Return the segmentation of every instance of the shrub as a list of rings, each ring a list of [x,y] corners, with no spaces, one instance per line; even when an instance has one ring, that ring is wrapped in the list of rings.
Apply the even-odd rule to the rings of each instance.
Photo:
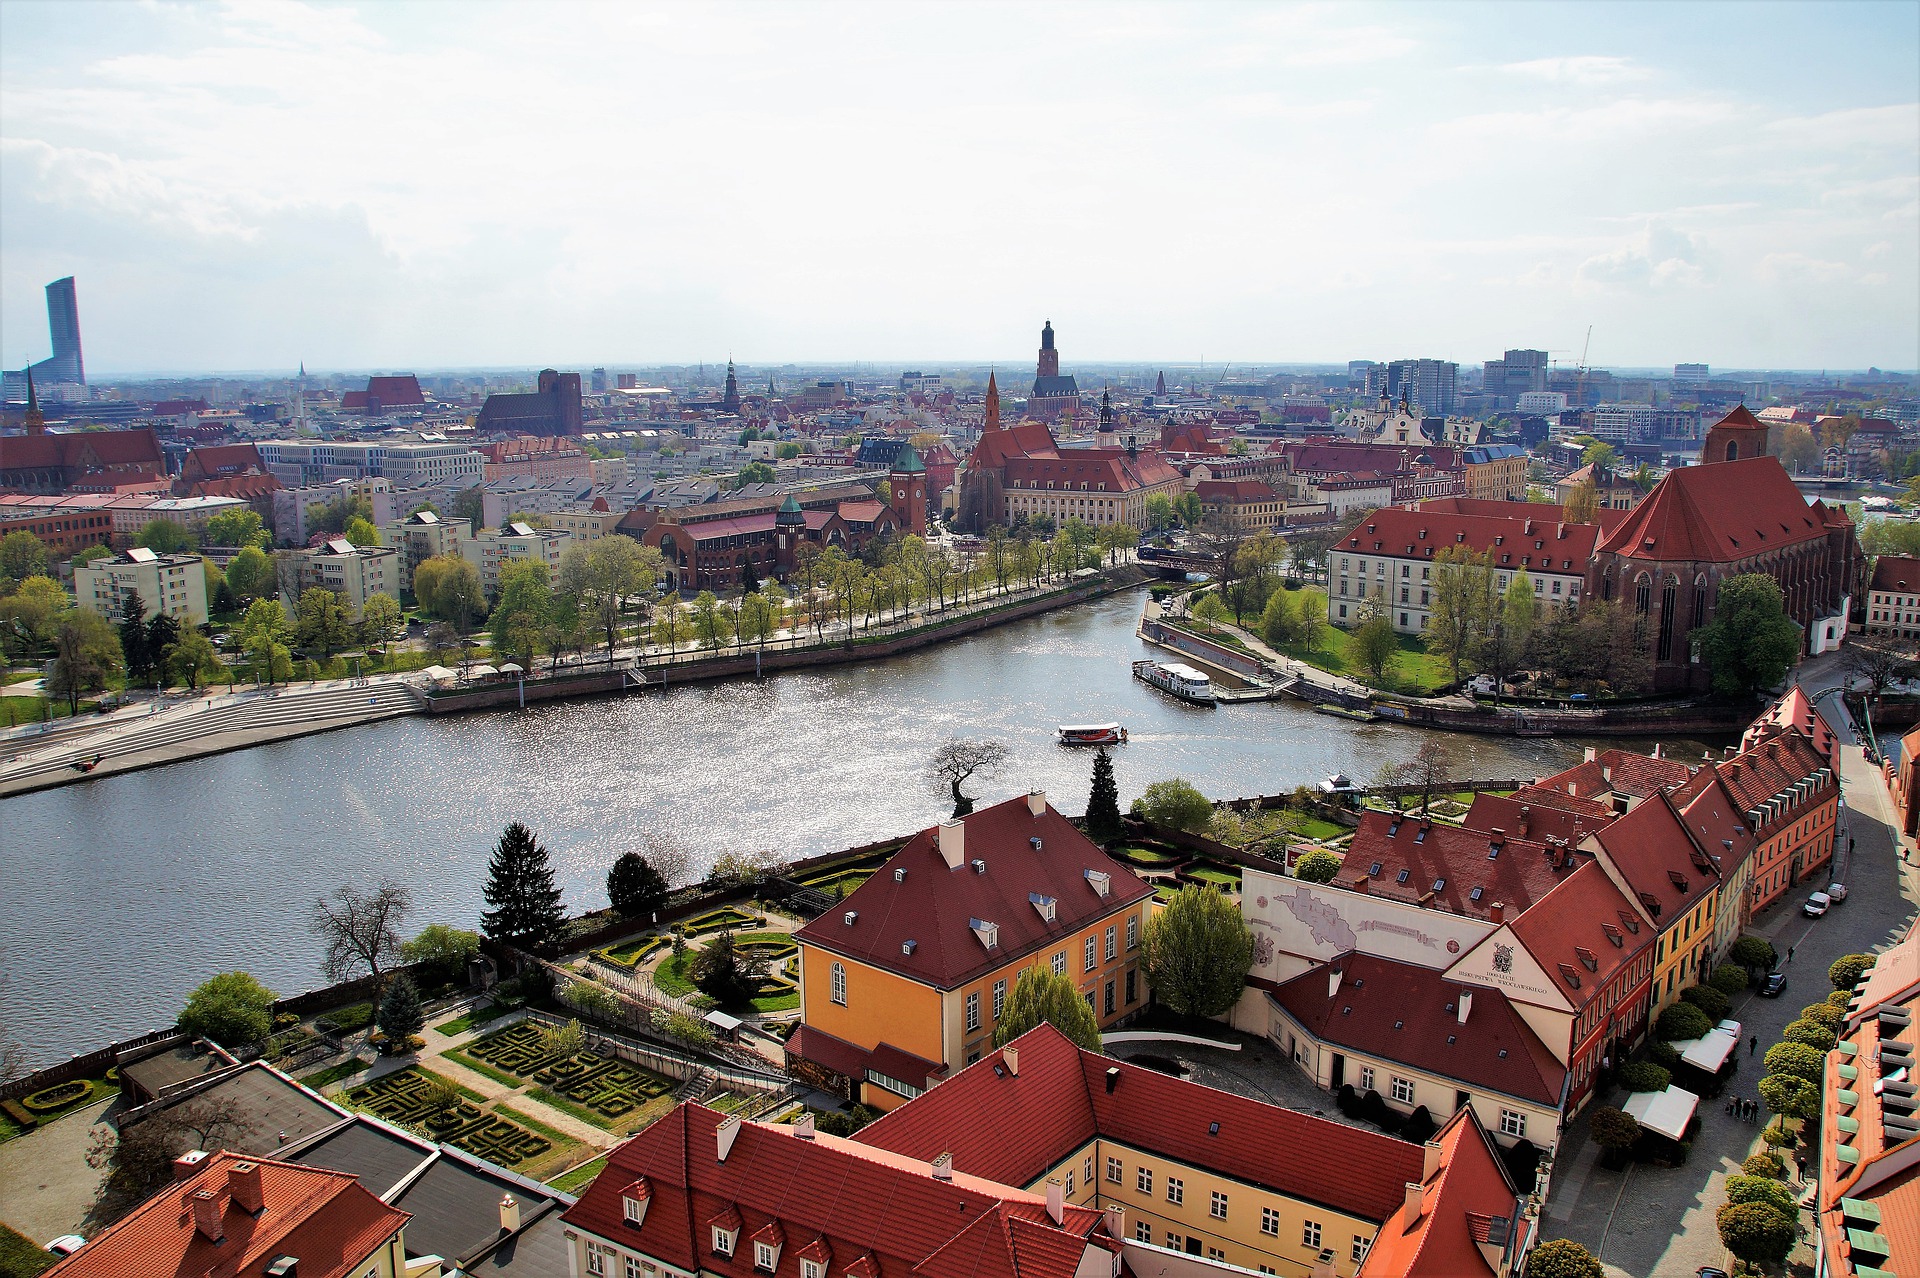
[[[1343,1115],[1350,1117],[1357,1117],[1360,1106],[1357,1094],[1351,1084],[1343,1083],[1338,1091],[1336,1101],[1337,1107]]]
[[[1770,1177],[1776,1179],[1785,1178],[1785,1163],[1779,1154],[1769,1150],[1753,1155],[1744,1161],[1742,1168],[1743,1174],[1749,1177]]]
[[[1713,1022],[1699,1009],[1683,1001],[1670,1006],[1660,1013],[1656,1023],[1656,1035],[1665,1042],[1699,1039],[1705,1035],[1713,1028]]]
[[[1794,1220],[1773,1207],[1758,1203],[1730,1203],[1718,1210],[1716,1221],[1722,1242],[1736,1256],[1753,1264],[1777,1264],[1785,1259],[1795,1242],[1797,1233]]]
[[[1590,1130],[1595,1143],[1604,1149],[1616,1151],[1630,1148],[1640,1135],[1640,1124],[1632,1116],[1619,1109],[1609,1106],[1599,1106],[1593,1112],[1589,1121]]]
[[[78,1100],[90,1091],[91,1085],[83,1079],[56,1084],[27,1096],[20,1102],[31,1112],[44,1113],[59,1109]]]
[[[1649,1062],[1632,1062],[1621,1068],[1618,1075],[1621,1085],[1631,1092],[1662,1092],[1670,1085],[1672,1075],[1669,1069]]]
[[[1763,1058],[1763,1067],[1768,1074],[1788,1074],[1799,1078],[1818,1087],[1823,1079],[1824,1053],[1806,1044],[1794,1042],[1781,1042],[1768,1049]]]
[[[1295,876],[1301,880],[1314,883],[1329,883],[1339,872],[1342,862],[1340,857],[1329,851],[1317,849],[1304,853],[1295,864]]]
[[[1739,993],[1751,984],[1751,978],[1747,969],[1735,963],[1726,963],[1715,967],[1708,979],[1707,984],[1725,995],[1731,996]]]
[[[1800,1014],[1800,1021],[1811,1022],[1837,1034],[1838,1029],[1844,1022],[1843,1011],[1824,1001],[1803,1007]]]
[[[1782,1034],[1783,1042],[1803,1044],[1823,1053],[1834,1048],[1837,1041],[1835,1034],[1824,1026],[1811,1020],[1801,1019],[1788,1024]]]
[[[1676,1067],[1680,1061],[1680,1053],[1667,1043],[1655,1041],[1649,1044],[1647,1050],[1647,1059],[1652,1063],[1670,1069]]]
[[[230,1048],[242,1048],[264,1041],[271,1032],[274,994],[246,972],[236,971],[213,976],[193,991],[179,1018],[179,1028],[196,1037],[206,1038]]]
[[[1730,1177],[1725,1184],[1729,1203],[1762,1203],[1773,1207],[1785,1215],[1793,1216],[1797,1209],[1794,1199],[1788,1188],[1775,1179],[1757,1176],[1741,1175]]]
[[[1861,977],[1876,962],[1873,954],[1854,953],[1842,956],[1829,967],[1829,979],[1837,991],[1852,991],[1857,985]]]
[[[1793,1132],[1782,1129],[1774,1125],[1770,1125],[1763,1129],[1763,1140],[1771,1149],[1794,1144],[1797,1138]]]
[[[1419,1105],[1407,1118],[1401,1128],[1401,1138],[1417,1144],[1424,1144],[1437,1128],[1428,1110],[1424,1105]]]
[[[1732,961],[1750,969],[1771,970],[1778,961],[1778,953],[1772,945],[1761,937],[1750,935],[1741,938],[1730,948],[1729,956]]]
[[[1709,985],[1699,985],[1683,990],[1681,996],[1684,1001],[1697,1008],[1707,1016],[1709,1020],[1716,1023],[1726,1016],[1731,1006],[1729,997],[1721,991]]]
[[[1582,1245],[1567,1239],[1555,1239],[1540,1244],[1533,1251],[1527,1263],[1528,1278],[1603,1278],[1604,1271],[1600,1262]]]
[[[1837,990],[1827,996],[1828,1003],[1844,1014],[1852,1002],[1853,992],[1849,990]]]

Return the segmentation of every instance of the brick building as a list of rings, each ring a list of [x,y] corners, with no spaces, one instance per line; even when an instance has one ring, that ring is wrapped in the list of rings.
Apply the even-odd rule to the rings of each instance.
[[[1864,630],[1871,635],[1910,641],[1920,639],[1920,559],[1882,554],[1876,561],[1867,592]]]

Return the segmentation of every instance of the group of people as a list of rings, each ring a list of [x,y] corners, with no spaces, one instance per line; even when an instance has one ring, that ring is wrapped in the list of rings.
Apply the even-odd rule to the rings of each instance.
[[[1725,1112],[1729,1115],[1751,1124],[1756,1121],[1761,1109],[1760,1102],[1752,1098],[1740,1097],[1731,1097],[1726,1101]]]

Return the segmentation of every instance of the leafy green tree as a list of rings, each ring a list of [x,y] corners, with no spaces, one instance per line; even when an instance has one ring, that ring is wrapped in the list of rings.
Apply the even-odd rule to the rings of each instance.
[[[792,460],[801,456],[801,445],[796,442],[784,442],[776,445],[775,452],[776,460]]]
[[[1216,1016],[1232,1007],[1241,994],[1253,956],[1253,936],[1236,905],[1227,895],[1207,887],[1187,886],[1150,919],[1145,930],[1142,965],[1157,998],[1178,1013],[1198,1017]]]
[[[218,677],[223,668],[217,650],[209,639],[197,630],[188,630],[163,653],[168,680],[184,685],[190,691],[197,690],[203,683]]]
[[[1698,1008],[1712,1021],[1716,1023],[1726,1017],[1730,1009],[1730,1000],[1726,994],[1710,985],[1699,985],[1683,989],[1681,996],[1684,1001]]]
[[[104,689],[109,671],[121,665],[123,660],[119,639],[112,625],[96,613],[81,608],[68,613],[59,624],[54,637],[55,658],[47,682],[48,694],[68,699],[69,714],[77,714],[79,697]]]
[[[480,952],[480,938],[477,933],[440,923],[427,925],[416,937],[401,943],[401,956],[407,963],[428,966],[447,979],[459,979],[464,976],[468,963]]]
[[[564,922],[560,889],[555,883],[549,852],[526,826],[516,820],[507,825],[494,851],[483,896],[489,908],[481,917],[485,935],[523,949],[534,948],[558,939]]]
[[[607,887],[610,901],[614,909],[626,918],[637,918],[649,916],[662,907],[667,897],[669,886],[664,876],[638,853],[628,852],[617,858],[608,874]]]
[[[348,524],[355,518],[371,521],[373,513],[371,501],[368,497],[343,494],[326,502],[308,504],[306,512],[309,533],[321,533],[330,537],[343,535]]]
[[[1758,1203],[1728,1203],[1717,1210],[1716,1221],[1721,1241],[1738,1258],[1754,1265],[1773,1265],[1784,1261],[1798,1237],[1793,1219],[1769,1206]]]
[[[342,534],[346,541],[357,547],[370,548],[379,546],[379,535],[377,527],[369,519],[356,516],[346,522]]]
[[[1294,594],[1284,589],[1277,589],[1271,594],[1262,612],[1259,624],[1261,636],[1269,645],[1278,648],[1294,642],[1298,613],[1294,603]]]
[[[711,591],[702,591],[697,595],[690,608],[690,617],[698,643],[710,650],[715,650],[731,640],[735,629],[727,611]]]
[[[226,584],[237,599],[243,601],[269,598],[277,592],[277,572],[272,558],[259,547],[249,545],[229,562],[225,571]]]
[[[10,593],[0,594],[0,647],[11,651],[24,659],[51,642],[60,623],[72,606],[72,600],[58,582],[46,576],[31,576],[17,582]]]
[[[294,626],[296,640],[307,649],[319,649],[324,657],[330,659],[334,651],[348,643],[351,637],[351,626],[347,611],[337,594],[322,587],[310,587],[302,592],[297,602]]]
[[[761,589],[745,593],[741,599],[737,615],[736,638],[742,645],[756,642],[764,649],[765,643],[778,630],[782,611],[782,602],[777,593],[778,586],[769,581]]]
[[[1398,652],[1398,641],[1390,621],[1384,614],[1377,613],[1353,630],[1351,637],[1352,650],[1360,664],[1372,677],[1375,683],[1382,682]]]
[[[1460,682],[1465,668],[1476,662],[1491,627],[1497,600],[1490,557],[1461,543],[1443,548],[1434,558],[1430,623],[1426,638],[1427,649],[1447,659],[1453,682]]]
[[[569,546],[562,556],[559,577],[559,592],[577,598],[584,613],[603,633],[607,650],[610,655],[616,645],[621,617],[630,600],[652,588],[664,569],[664,560],[656,547],[644,547],[627,536],[608,536],[588,543]]]
[[[48,564],[48,555],[44,545],[31,531],[19,530],[0,537],[0,593],[11,590],[15,584],[30,577],[45,576]]]
[[[166,519],[155,519],[142,526],[134,535],[133,545],[146,548],[162,554],[183,553],[196,547],[197,540],[193,532],[185,526]]]
[[[714,1035],[700,1020],[684,1012],[675,1012],[668,1017],[663,1028],[666,1034],[688,1046],[700,1050],[710,1049],[714,1044]]]
[[[1295,865],[1295,876],[1304,881],[1315,883],[1329,883],[1338,875],[1343,861],[1338,855],[1323,849],[1314,849],[1301,855]]]
[[[1730,998],[1747,988],[1752,983],[1748,970],[1737,962],[1720,964],[1713,969],[1707,984]]]
[[[410,1039],[424,1028],[425,1018],[418,989],[404,972],[392,980],[379,1006],[376,1023],[384,1038],[383,1051],[398,1056],[410,1050]]]
[[[741,1006],[753,998],[765,973],[765,959],[739,947],[731,929],[720,932],[697,954],[688,966],[688,975],[700,990],[724,1006]]]
[[[1146,530],[1150,532],[1162,532],[1177,525],[1178,517],[1171,499],[1163,494],[1155,494],[1148,497],[1144,509],[1144,522]]]
[[[1527,1261],[1528,1278],[1603,1278],[1604,1270],[1600,1262],[1583,1246],[1568,1239],[1554,1239],[1542,1243],[1535,1247]]]
[[[1004,1014],[995,1027],[993,1040],[996,1047],[1002,1047],[1042,1023],[1051,1024],[1071,1041],[1085,1050],[1097,1052],[1101,1047],[1100,1033],[1093,1009],[1068,977],[1055,975],[1047,968],[1036,965],[1021,971],[1008,998]]]
[[[1750,970],[1771,970],[1778,961],[1778,954],[1772,944],[1759,936],[1745,935],[1735,942],[1728,955],[1732,961]]]
[[[776,481],[777,474],[773,466],[767,463],[758,461],[749,463],[739,471],[736,488],[756,483],[768,484]]]
[[[250,546],[264,550],[271,545],[272,538],[261,516],[250,508],[244,507],[221,512],[207,519],[205,530],[206,543],[212,546],[241,548]]]
[[[291,677],[291,657],[286,645],[293,635],[283,606],[277,598],[259,598],[253,603],[235,628],[235,633],[255,671],[264,671],[267,681]]]
[[[1124,831],[1118,800],[1118,790],[1110,754],[1104,746],[1096,751],[1092,767],[1091,790],[1085,821],[1088,835],[1096,841],[1104,844],[1119,839]]]
[[[1830,1032],[1837,1032],[1846,1019],[1844,1011],[1830,1003],[1824,1001],[1803,1007],[1799,1018],[1820,1026]]]
[[[1824,1054],[1811,1047],[1800,1043],[1780,1042],[1769,1048],[1762,1058],[1763,1069],[1770,1075],[1790,1075],[1817,1087],[1822,1079],[1824,1067]]]
[[[1213,816],[1213,805],[1198,788],[1182,778],[1171,778],[1151,783],[1143,795],[1132,804],[1132,811],[1158,826],[1198,833],[1208,828]]]
[[[228,1048],[244,1048],[263,1041],[271,1034],[275,995],[247,972],[235,971],[213,976],[192,991],[178,1019],[179,1028],[193,1036],[212,1040]]]
[[[1835,1033],[1830,1029],[1814,1021],[1802,1018],[1789,1023],[1782,1032],[1783,1041],[1804,1044],[1820,1052],[1832,1051],[1837,1041]]]
[[[484,593],[478,568],[457,553],[431,557],[417,566],[414,572],[414,595],[421,608],[463,631],[486,611]]]
[[[117,628],[126,668],[131,681],[142,684],[146,683],[158,654],[150,649],[145,616],[146,604],[136,589],[125,594],[121,602],[121,619]]]
[[[1208,630],[1214,629],[1228,616],[1228,609],[1216,592],[1209,591],[1202,595],[1192,611],[1192,615]]]
[[[384,649],[404,634],[403,614],[397,600],[383,592],[369,595],[362,609],[359,625],[361,639],[369,649]]]
[[[1829,979],[1837,991],[1853,991],[1861,978],[1875,963],[1876,955],[1863,953],[1852,953],[1837,959],[1829,968]]]
[[[1758,572],[1729,576],[1719,584],[1712,621],[1694,632],[1703,661],[1710,667],[1714,691],[1727,695],[1749,695],[1780,683],[1800,653],[1801,630],[1785,613],[1783,591],[1772,577]]]
[[[1689,1003],[1681,1002],[1670,1006],[1662,1011],[1656,1021],[1655,1031],[1658,1038],[1663,1041],[1685,1041],[1704,1037],[1712,1028],[1713,1024],[1704,1013]]]
[[[1771,1206],[1783,1214],[1791,1216],[1797,1212],[1797,1206],[1791,1192],[1775,1178],[1742,1174],[1728,1177],[1725,1187],[1728,1201],[1734,1203],[1758,1202]]]
[[[1619,1081],[1627,1091],[1638,1093],[1665,1091],[1671,1081],[1672,1075],[1669,1069],[1651,1062],[1642,1061],[1626,1063],[1619,1071]]]
[[[1818,1111],[1820,1100],[1820,1085],[1791,1074],[1777,1073],[1762,1077],[1757,1086],[1762,1102],[1783,1120],[1779,1127],[1784,1130],[1786,1118],[1805,1119],[1813,1117]]]
[[[1603,1149],[1616,1153],[1629,1149],[1640,1138],[1640,1125],[1632,1116],[1615,1107],[1602,1105],[1595,1108],[1589,1117],[1589,1130],[1596,1144]]]
[[[551,619],[554,601],[545,564],[529,561],[521,561],[501,566],[498,597],[490,623],[492,644],[496,654],[515,659],[524,667],[530,667],[542,632]]]
[[[1617,462],[1617,452],[1611,445],[1603,441],[1595,440],[1587,444],[1582,456],[1583,464],[1594,466],[1600,469],[1611,469]]]

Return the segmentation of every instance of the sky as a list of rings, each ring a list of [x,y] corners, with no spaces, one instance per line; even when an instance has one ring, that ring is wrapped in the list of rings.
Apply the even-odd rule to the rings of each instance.
[[[70,3],[0,0],[0,365],[11,368],[49,353],[42,286],[75,275],[89,375],[232,370],[649,365],[699,361],[1031,362],[1043,319],[1055,323],[1064,362],[1312,362],[1435,356],[1476,365],[1512,346],[1537,348],[1603,366],[1920,367],[1920,4],[784,4]]]

